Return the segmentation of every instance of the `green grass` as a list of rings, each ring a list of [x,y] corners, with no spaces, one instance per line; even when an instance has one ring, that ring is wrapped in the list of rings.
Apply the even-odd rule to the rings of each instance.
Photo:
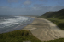
[[[55,40],[45,41],[46,42],[64,42],[64,38],[60,38]]]
[[[29,30],[16,30],[11,32],[0,34],[0,42],[21,42],[26,41],[37,42],[41,42],[41,41],[31,34]]]
[[[55,24],[62,30],[64,30],[64,19],[52,18],[46,18]]]

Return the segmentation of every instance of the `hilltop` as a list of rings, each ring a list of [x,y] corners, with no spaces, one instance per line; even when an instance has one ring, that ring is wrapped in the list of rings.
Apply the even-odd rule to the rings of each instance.
[[[41,17],[50,18],[57,18],[64,19],[64,9],[54,12],[48,12],[42,15],[41,16]]]

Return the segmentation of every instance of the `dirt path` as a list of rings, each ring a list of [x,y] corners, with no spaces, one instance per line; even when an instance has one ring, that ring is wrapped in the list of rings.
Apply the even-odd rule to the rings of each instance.
[[[56,25],[46,19],[42,18],[35,18],[35,21],[34,19],[33,23],[30,24],[25,27],[24,30],[30,30],[33,35],[42,41],[45,41],[52,40],[64,37],[64,30],[60,30]]]

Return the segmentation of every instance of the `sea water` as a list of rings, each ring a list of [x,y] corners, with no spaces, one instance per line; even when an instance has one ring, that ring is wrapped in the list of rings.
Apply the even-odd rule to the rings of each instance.
[[[31,23],[34,19],[34,18],[27,17],[23,16],[0,16],[0,33],[3,33],[15,30],[19,30],[24,29],[22,28],[26,26],[26,25]]]

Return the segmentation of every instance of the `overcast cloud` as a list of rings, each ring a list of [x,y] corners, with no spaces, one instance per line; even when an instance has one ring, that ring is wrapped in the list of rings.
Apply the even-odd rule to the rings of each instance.
[[[34,0],[34,1],[33,0],[7,0],[8,3],[7,4],[12,4],[11,6],[6,6],[4,5],[2,6],[0,5],[0,15],[41,15],[47,12],[49,12],[49,11],[58,11],[62,9],[64,9],[64,6],[61,6],[60,4],[59,5],[56,5],[57,3],[54,3],[55,2],[55,0],[52,0],[53,2],[52,4],[48,2],[48,0]],[[49,5],[52,5],[52,6],[49,6]],[[45,4],[44,2],[46,2]],[[58,2],[61,3],[61,2]],[[62,3],[64,3],[62,2]],[[54,5],[55,4],[55,6]],[[56,0],[57,1],[57,0]],[[5,4],[5,3],[4,3]],[[54,3],[54,4],[53,3]],[[60,5],[60,6],[59,6]]]
[[[64,6],[38,6],[40,7],[37,6],[26,8],[21,7],[23,8],[14,8],[2,6],[1,8],[0,6],[0,14],[1,14],[5,15],[3,14],[8,15],[10,14],[11,15],[15,14],[13,15],[37,15],[35,14],[39,15],[44,14],[46,12],[53,11],[57,11],[64,8]]]
[[[24,5],[30,5],[31,3],[31,1],[30,0],[26,0],[24,3]]]

